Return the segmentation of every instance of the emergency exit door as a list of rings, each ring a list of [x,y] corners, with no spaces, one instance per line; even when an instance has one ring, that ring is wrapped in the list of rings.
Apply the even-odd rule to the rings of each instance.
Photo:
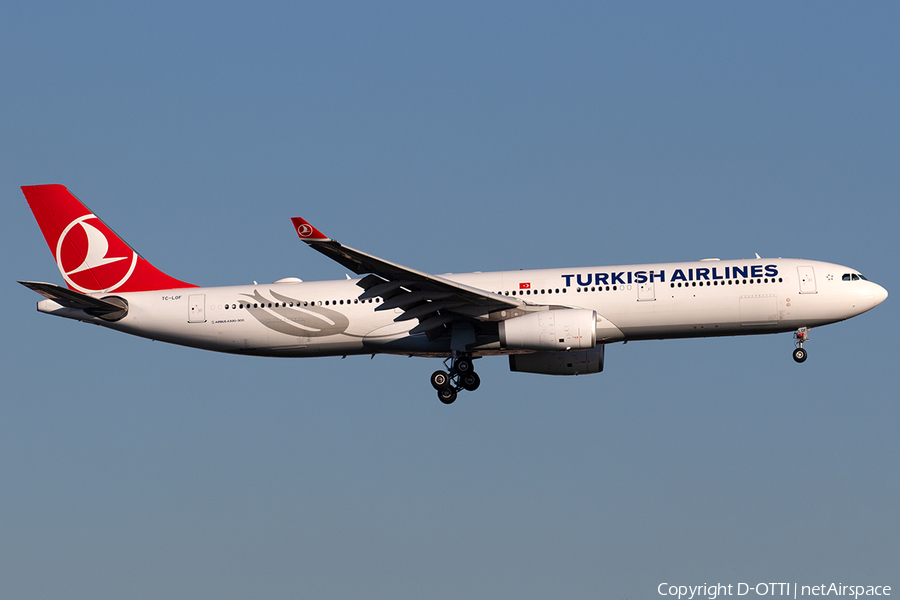
[[[655,282],[646,282],[644,283],[638,284],[638,301],[655,301]]]

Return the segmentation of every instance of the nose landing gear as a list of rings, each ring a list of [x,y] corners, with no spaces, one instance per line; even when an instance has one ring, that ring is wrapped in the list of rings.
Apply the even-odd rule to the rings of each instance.
[[[795,348],[792,354],[794,361],[798,363],[802,363],[806,360],[808,355],[807,351],[803,348],[803,344],[809,340],[809,328],[803,327],[794,333],[795,344]]]
[[[472,361],[470,357],[461,356],[452,358],[449,373],[442,370],[435,371],[431,376],[430,380],[432,385],[435,389],[441,402],[445,404],[452,404],[456,399],[459,391],[474,391],[480,386],[480,379],[473,369]]]

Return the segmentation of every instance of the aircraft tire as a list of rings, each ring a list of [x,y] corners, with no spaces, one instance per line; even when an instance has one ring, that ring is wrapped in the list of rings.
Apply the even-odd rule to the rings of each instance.
[[[453,403],[457,398],[457,391],[451,387],[444,387],[446,388],[439,389],[437,393],[439,398],[441,402],[448,405]]]
[[[431,384],[435,390],[441,391],[441,390],[450,387],[451,381],[449,374],[442,370],[438,370],[433,373],[430,378]]]
[[[455,371],[460,374],[464,374],[472,371],[473,366],[471,360],[464,358],[462,358],[457,360],[454,366]]]
[[[480,377],[474,372],[470,372],[460,376],[460,384],[465,390],[470,391],[475,391],[480,385]]]
[[[808,354],[806,350],[802,348],[796,348],[793,352],[793,358],[795,362],[799,363],[803,363],[807,358]]]

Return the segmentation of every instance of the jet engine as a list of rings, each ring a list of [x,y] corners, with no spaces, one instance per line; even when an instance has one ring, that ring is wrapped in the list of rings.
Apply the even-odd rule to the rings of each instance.
[[[535,312],[499,322],[499,335],[501,347],[508,349],[523,349],[539,351],[562,351],[595,348],[597,341],[597,316],[595,311],[586,309],[559,309]]]

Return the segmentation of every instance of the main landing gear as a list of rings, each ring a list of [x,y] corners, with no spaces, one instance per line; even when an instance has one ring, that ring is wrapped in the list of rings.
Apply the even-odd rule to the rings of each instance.
[[[795,348],[792,354],[794,361],[798,363],[802,363],[806,360],[808,355],[807,351],[803,348],[803,344],[809,340],[809,328],[803,327],[794,333],[795,344]]]
[[[452,358],[449,373],[442,370],[435,371],[431,376],[431,384],[437,391],[438,397],[443,404],[452,404],[456,399],[459,391],[474,391],[480,386],[480,378],[474,371],[471,357],[461,356]]]

